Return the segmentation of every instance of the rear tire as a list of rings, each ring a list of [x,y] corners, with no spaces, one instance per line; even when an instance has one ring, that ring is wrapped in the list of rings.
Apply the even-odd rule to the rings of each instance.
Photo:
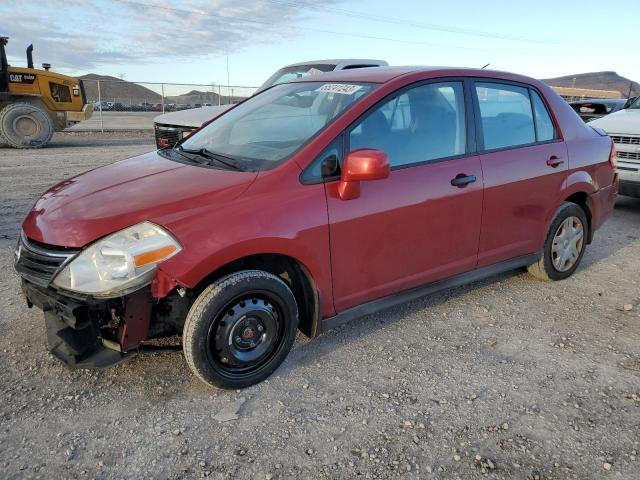
[[[47,112],[39,106],[27,103],[14,103],[6,106],[0,111],[0,144],[6,144],[12,147],[21,149],[38,148],[42,147],[49,143],[54,133],[54,128],[53,123]]]
[[[188,313],[183,332],[183,348],[186,361],[193,373],[206,383],[216,387],[233,389],[247,387],[265,379],[273,373],[285,359],[294,342],[298,326],[298,309],[294,295],[286,284],[277,276],[258,270],[245,270],[224,277],[214,282],[199,295]]]
[[[535,277],[544,281],[553,281],[566,279],[573,274],[578,267],[585,251],[588,233],[588,222],[585,212],[579,205],[565,201],[557,211],[552,221],[544,243],[543,254],[537,262],[528,267],[528,272]]]

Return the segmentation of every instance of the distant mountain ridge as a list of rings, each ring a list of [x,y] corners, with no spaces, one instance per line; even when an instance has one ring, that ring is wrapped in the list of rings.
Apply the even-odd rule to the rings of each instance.
[[[87,98],[93,101],[98,100],[98,81],[100,81],[100,98],[105,101],[114,101],[124,103],[140,103],[144,102],[153,103],[157,103],[161,101],[161,95],[148,88],[135,83],[128,82],[112,76],[93,74],[88,74],[80,77],[85,82],[83,82]]]
[[[89,99],[97,101],[98,95],[97,80],[101,81],[100,86],[101,99],[108,101],[114,101],[128,104],[146,102],[155,104],[160,103],[162,98],[160,94],[142,85],[122,80],[116,77],[96,74],[88,74],[80,77],[84,82],[85,90]],[[622,76],[613,71],[604,71],[600,72],[590,72],[545,79],[543,81],[552,86],[607,90],[614,90],[620,92],[623,97],[627,97],[631,86],[631,96],[640,95],[640,84]],[[209,103],[216,104],[220,101],[216,92],[193,90],[182,95],[166,95],[165,102],[180,104],[196,104]],[[233,99],[224,96],[220,99],[221,103],[227,103],[231,100],[236,101],[243,97],[237,97]]]
[[[79,77],[83,80],[86,93],[89,100],[95,102],[98,98],[98,81],[100,81],[100,98],[105,101],[118,102],[124,104],[148,103],[155,104],[162,102],[162,95],[155,91],[138,83],[129,82],[113,76],[93,74],[87,74]],[[188,105],[210,103],[214,105],[240,101],[247,97],[236,95],[232,97],[218,94],[214,92],[193,90],[181,95],[170,95],[171,85],[167,84],[165,88],[165,103],[170,103]],[[156,89],[160,89],[159,83]]]
[[[627,78],[623,77],[612,71],[602,71],[600,72],[593,72],[562,76],[560,77],[545,79],[543,81],[551,86],[564,87],[569,87],[619,91],[625,99],[628,95],[631,86],[631,96],[640,95],[640,84]]]

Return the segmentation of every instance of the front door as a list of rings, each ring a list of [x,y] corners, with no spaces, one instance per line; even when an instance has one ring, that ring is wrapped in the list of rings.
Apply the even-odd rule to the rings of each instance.
[[[345,135],[348,151],[360,148],[374,148],[388,153],[391,166],[389,179],[362,183],[360,197],[352,200],[341,200],[338,194],[338,182],[326,183],[329,216],[334,302],[337,311],[476,268],[482,211],[483,181],[480,161],[476,154],[467,154],[467,124],[463,83],[451,81],[423,84],[400,92],[375,107]]]

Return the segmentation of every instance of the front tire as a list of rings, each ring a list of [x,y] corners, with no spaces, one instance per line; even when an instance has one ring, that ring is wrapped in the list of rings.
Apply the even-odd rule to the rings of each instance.
[[[0,144],[7,144],[12,147],[25,149],[42,147],[49,143],[54,133],[54,126],[52,121],[47,112],[39,106],[27,103],[14,103],[6,106],[0,112]]]
[[[202,292],[191,307],[185,323],[183,335],[183,348],[186,360],[193,373],[206,383],[216,387],[233,389],[246,387],[260,382],[272,374],[285,359],[294,342],[298,325],[298,309],[294,295],[286,284],[277,276],[258,270],[247,270],[228,275],[214,282]]]
[[[536,263],[528,267],[528,272],[538,279],[546,281],[553,281],[566,279],[573,274],[578,267],[583,256],[587,244],[588,224],[585,212],[579,205],[565,201],[558,210],[550,226],[545,242],[542,256]]]

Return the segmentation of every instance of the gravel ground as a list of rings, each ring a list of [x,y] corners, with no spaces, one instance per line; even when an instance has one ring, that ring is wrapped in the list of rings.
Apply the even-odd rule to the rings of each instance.
[[[191,375],[179,350],[147,353],[115,368],[99,372],[70,371],[46,352],[41,311],[26,309],[12,265],[12,251],[21,220],[36,197],[50,184],[73,174],[153,149],[151,136],[118,134],[108,135],[57,134],[51,147],[37,151],[0,150],[0,291],[2,310],[0,325],[0,478],[195,478],[373,478],[638,479],[640,472],[640,201],[622,197],[613,216],[588,249],[580,269],[571,279],[558,283],[542,283],[519,271],[417,301],[355,322],[310,341],[301,336],[284,365],[268,381],[240,392],[210,389]]]

